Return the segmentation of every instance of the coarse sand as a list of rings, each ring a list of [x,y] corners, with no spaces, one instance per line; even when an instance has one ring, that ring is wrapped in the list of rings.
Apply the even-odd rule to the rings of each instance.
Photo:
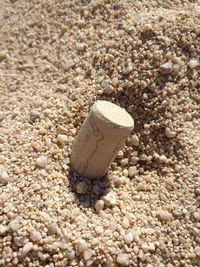
[[[43,0],[0,0],[0,267],[7,267],[76,267],[115,267],[119,266],[148,267],[200,267],[200,78],[200,1],[178,0]],[[135,128],[110,168],[107,176],[100,180],[92,181],[79,176],[70,169],[71,148],[78,131],[95,100],[106,100],[125,108],[134,119]]]

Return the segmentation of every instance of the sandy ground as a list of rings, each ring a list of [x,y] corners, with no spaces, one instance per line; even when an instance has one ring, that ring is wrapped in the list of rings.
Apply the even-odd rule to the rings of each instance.
[[[34,0],[0,1],[0,266],[39,266],[95,266],[115,267],[120,266],[171,267],[175,266],[192,267],[200,266],[200,134],[200,7],[198,1],[129,1],[82,1]],[[92,105],[98,99],[105,99],[125,108],[135,120],[135,129],[111,166],[107,176],[97,182],[76,175],[70,168],[70,160],[71,148],[78,131]]]

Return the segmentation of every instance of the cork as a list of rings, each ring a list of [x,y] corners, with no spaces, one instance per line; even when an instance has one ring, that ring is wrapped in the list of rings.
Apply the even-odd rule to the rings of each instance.
[[[118,152],[122,147],[134,127],[134,121],[130,115],[126,111],[126,110],[108,101],[98,100],[92,107],[79,132],[74,143],[72,148],[71,159],[71,167],[80,175],[88,178],[95,179],[103,177],[107,172],[110,165],[115,158]]]

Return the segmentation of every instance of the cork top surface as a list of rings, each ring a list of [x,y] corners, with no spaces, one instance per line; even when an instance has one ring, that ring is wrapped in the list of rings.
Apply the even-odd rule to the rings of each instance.
[[[96,112],[98,116],[112,124],[113,124],[119,127],[132,128],[134,127],[134,121],[132,117],[130,115],[125,109],[120,107],[117,105],[107,101],[102,100],[98,100],[94,105],[93,110]]]

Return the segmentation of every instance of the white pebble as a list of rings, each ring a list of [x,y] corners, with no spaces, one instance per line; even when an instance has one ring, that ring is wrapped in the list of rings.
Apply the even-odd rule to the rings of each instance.
[[[33,246],[33,243],[31,242],[29,242],[25,244],[22,249],[22,257],[25,257],[28,253],[29,252],[30,252]]]
[[[134,238],[132,231],[128,231],[124,236],[125,243],[127,244],[131,244],[133,242]]]
[[[120,253],[117,257],[117,263],[122,265],[123,266],[129,266],[130,263],[129,259],[129,255],[125,253]]]
[[[167,211],[160,211],[159,214],[160,219],[164,221],[171,221],[172,219],[172,214]]]
[[[137,147],[139,144],[139,139],[137,135],[133,135],[130,140],[131,144],[132,145]]]
[[[200,65],[198,61],[194,59],[192,61],[191,59],[188,63],[188,66],[192,69],[194,69],[198,67]]]
[[[130,168],[129,166],[128,173],[129,177],[132,177],[138,173],[137,167],[135,166],[131,166]]]
[[[47,163],[47,158],[45,156],[41,156],[37,158],[36,161],[36,165],[41,168],[45,168]]]
[[[104,200],[106,206],[115,206],[117,202],[116,195],[114,192],[111,191],[106,195],[101,198]]]
[[[95,204],[95,208],[97,212],[98,212],[103,209],[104,205],[104,201],[100,199],[101,200],[97,200]]]
[[[58,134],[57,139],[59,143],[63,145],[68,143],[69,139],[68,141],[68,136],[67,136],[63,134]]]
[[[10,179],[7,172],[4,170],[0,170],[0,184],[3,183],[1,184],[5,184],[9,182],[10,180]]]
[[[86,250],[85,250],[83,254],[83,258],[87,261],[92,257],[92,250],[90,249]]]
[[[30,239],[35,242],[38,241],[40,241],[42,237],[39,231],[34,230],[34,232],[33,230],[30,234]]]
[[[84,251],[88,249],[88,246],[86,241],[85,240],[81,240],[78,245],[78,249],[79,253],[83,253]]]

